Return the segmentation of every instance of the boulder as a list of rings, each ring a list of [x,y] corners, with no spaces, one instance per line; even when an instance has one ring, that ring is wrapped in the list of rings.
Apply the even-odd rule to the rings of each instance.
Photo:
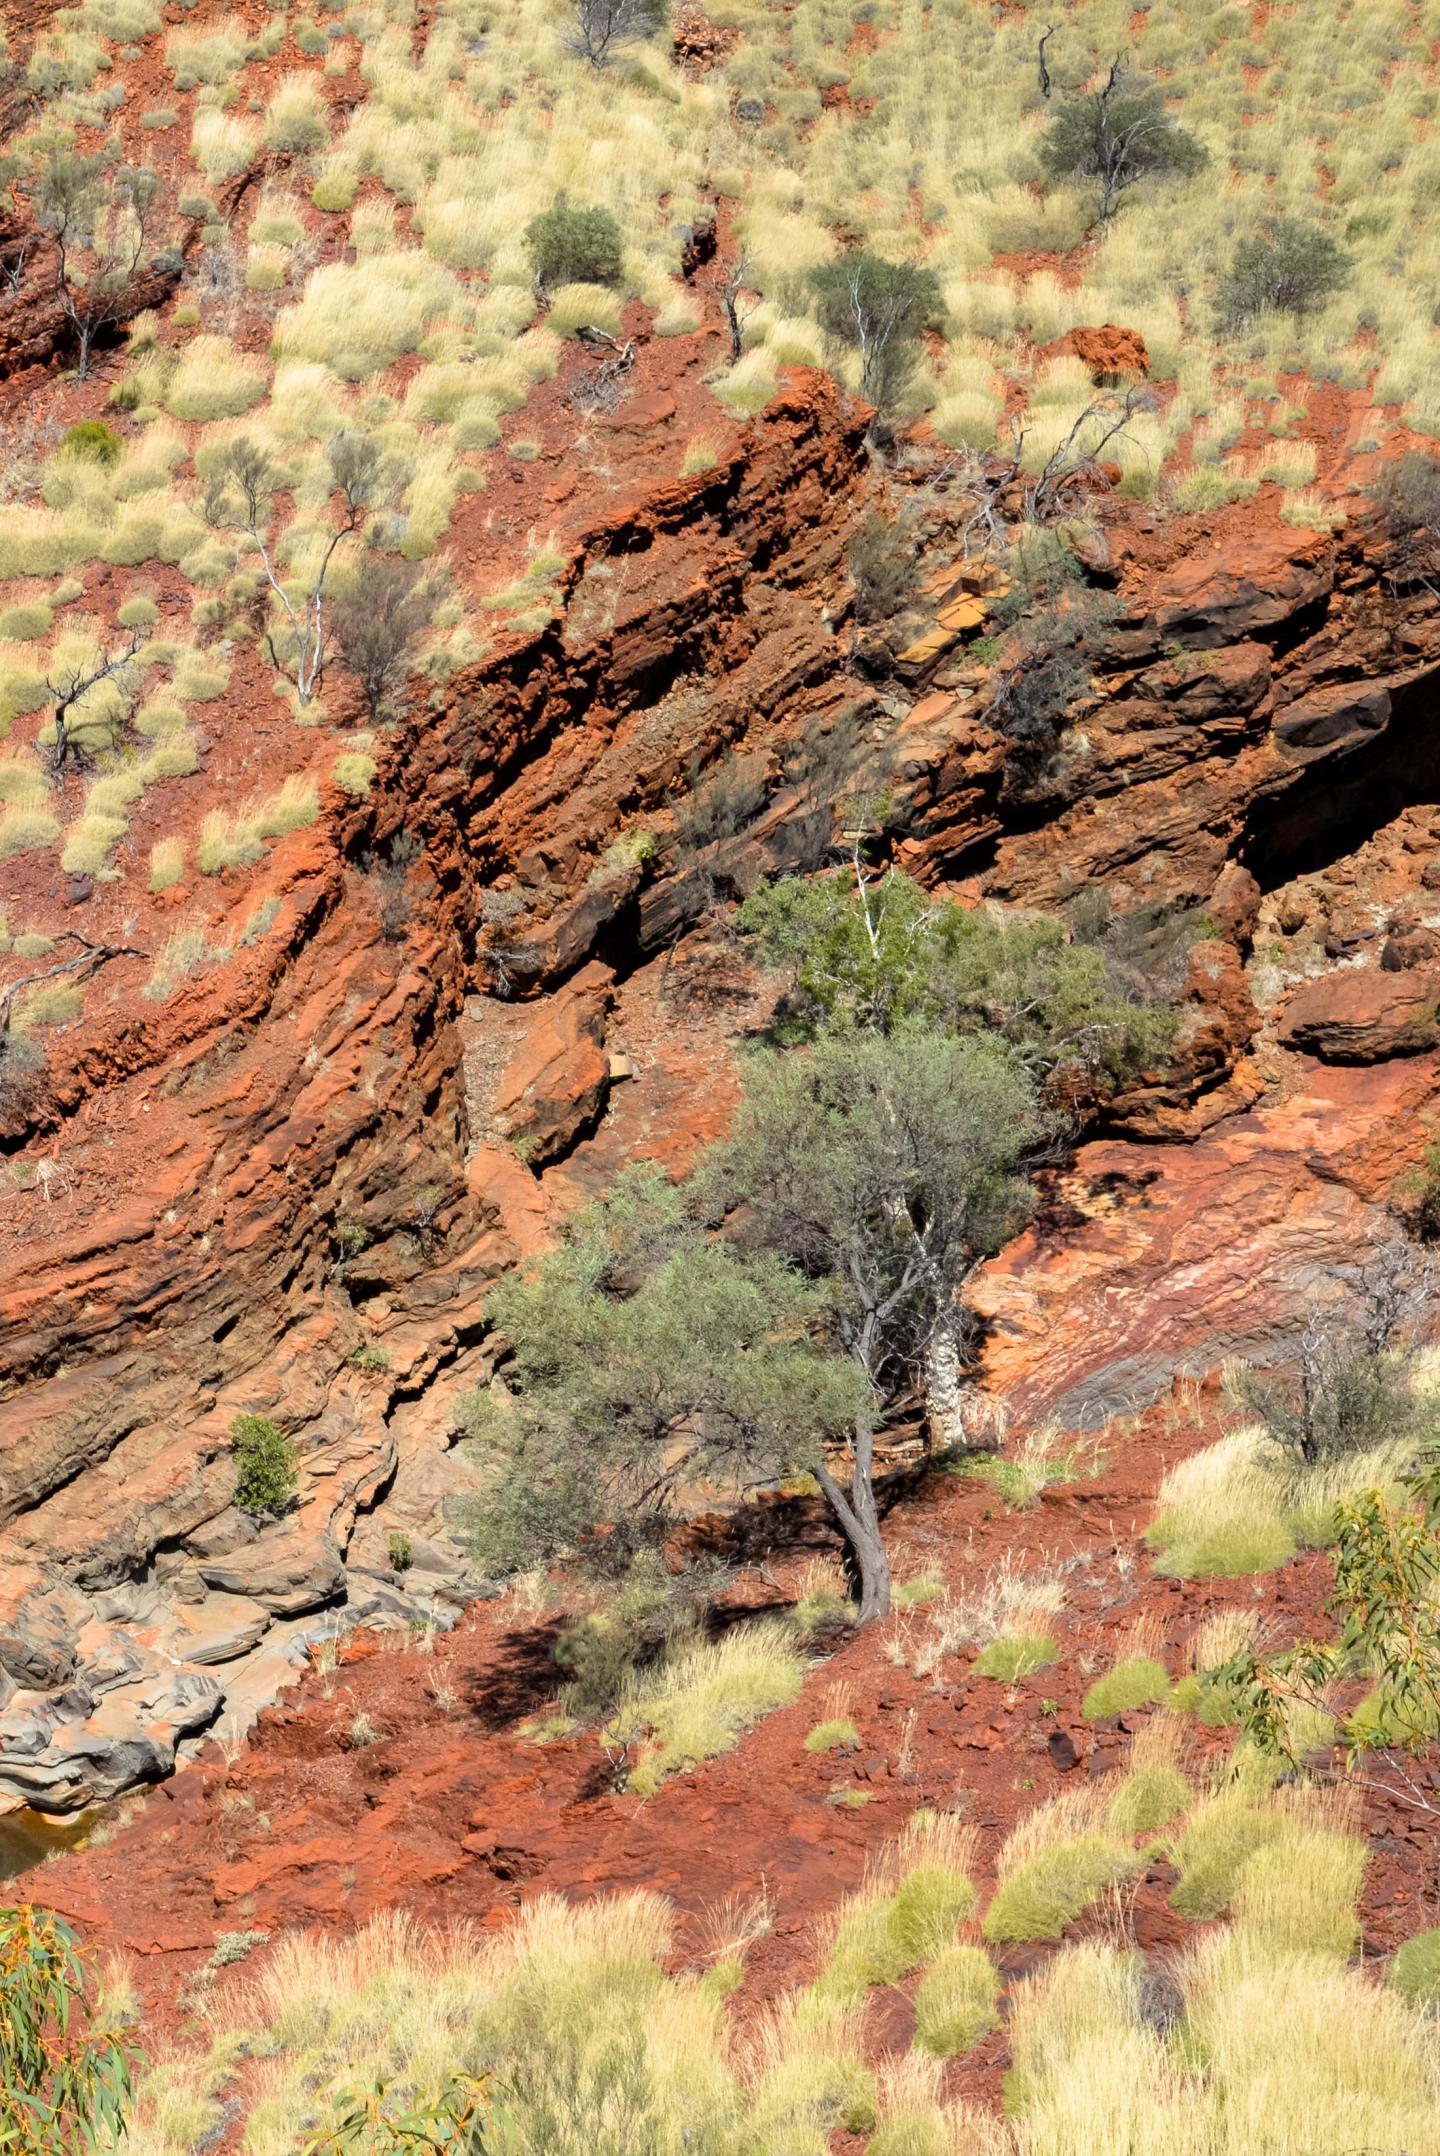
[[[198,1570],[206,1585],[230,1595],[248,1598],[275,1615],[296,1616],[342,1597],[345,1586],[345,1572],[340,1550],[329,1532],[300,1526],[262,1535],[254,1544],[229,1556],[199,1561]]]
[[[564,1155],[579,1137],[592,1130],[603,1112],[611,1083],[610,1063],[605,1044],[606,1024],[613,999],[613,971],[598,961],[590,961],[538,1011],[502,1073],[495,1097],[495,1121],[502,1136],[522,1143],[527,1160],[540,1165]]]
[[[1433,971],[1397,973],[1353,967],[1327,974],[1305,984],[1291,997],[1282,1014],[1278,1036],[1283,1045],[1314,1055],[1326,1062],[1365,1064],[1422,1053],[1440,1044],[1440,975]]]
[[[1386,728],[1391,714],[1391,696],[1384,682],[1332,683],[1278,709],[1272,725],[1277,745],[1294,755],[1332,750],[1342,744],[1354,745]]]
[[[178,1660],[203,1666],[229,1661],[247,1652],[258,1643],[272,1623],[272,1613],[264,1604],[248,1596],[222,1592],[209,1594],[197,1603],[178,1603],[173,1611],[171,1635]]]
[[[77,1617],[83,1614],[83,1600],[66,1589],[50,1584],[40,1569],[25,1564],[8,1567],[0,1584],[0,1670],[19,1685],[47,1689],[64,1683],[75,1670]]]
[[[1178,643],[1191,649],[1208,649],[1254,637],[1258,631],[1274,627],[1328,597],[1334,578],[1323,540],[1287,529],[1284,533],[1250,534],[1231,554],[1186,556],[1168,569],[1153,617],[1153,631],[1162,645]]]
[[[1055,350],[1078,357],[1098,384],[1129,376],[1149,376],[1150,363],[1144,337],[1136,330],[1105,323],[1099,326],[1075,326],[1059,339]]]
[[[83,1719],[57,1720],[48,1701],[47,1712],[9,1723],[0,1734],[0,1796],[50,1812],[76,1810],[112,1799],[138,1784],[160,1779],[173,1772],[178,1741],[212,1721],[222,1702],[217,1681],[200,1671],[158,1671],[111,1692]]]

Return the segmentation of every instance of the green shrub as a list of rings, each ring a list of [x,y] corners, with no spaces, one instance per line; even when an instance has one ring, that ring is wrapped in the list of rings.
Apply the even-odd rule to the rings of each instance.
[[[1169,1704],[1176,1714],[1191,1714],[1205,1726],[1214,1729],[1235,1726],[1241,1718],[1239,1706],[1231,1689],[1212,1673],[1191,1673],[1176,1683],[1171,1692]]]
[[[255,1414],[241,1414],[232,1421],[230,1434],[231,1449],[236,1465],[234,1501],[239,1508],[256,1516],[283,1510],[298,1487],[295,1448],[271,1419]]]
[[[945,1947],[928,1965],[915,1997],[915,2043],[918,2048],[942,2059],[967,2051],[1000,2022],[997,2007],[1000,1990],[1000,1976],[982,1949],[964,1944]]]
[[[119,625],[125,628],[148,626],[158,619],[159,610],[155,601],[147,597],[137,595],[125,601],[118,610],[116,619]]]
[[[387,1541],[387,1556],[392,1570],[398,1573],[408,1570],[413,1562],[413,1551],[410,1537],[401,1531],[391,1531]]]
[[[1240,325],[1267,311],[1307,313],[1319,308],[1345,281],[1352,259],[1323,229],[1300,220],[1283,218],[1275,220],[1265,231],[1240,241],[1219,292],[1219,310],[1225,325]]]
[[[896,1983],[913,1967],[952,1946],[956,1927],[973,1913],[979,1899],[971,1880],[948,1864],[929,1864],[911,1870],[892,1896],[875,1889],[853,1897],[842,1914],[829,1957],[815,1985],[816,1996],[830,2000],[855,2000],[870,1986]]]
[[[1020,1941],[1058,1937],[1069,1923],[1134,1866],[1133,1852],[1101,1835],[1084,1835],[1046,1847],[1000,1884],[983,1921],[983,1932],[990,1941]]]
[[[888,1920],[890,1931],[912,1966],[950,1944],[958,1925],[973,1913],[979,1900],[976,1888],[965,1874],[945,1864],[931,1864],[918,1867],[906,1876],[891,1900]]]
[[[1057,1655],[1056,1642],[1048,1635],[1006,1635],[991,1641],[980,1653],[973,1666],[973,1674],[1006,1683],[1011,1683],[1052,1663]]]
[[[1431,2007],[1440,2002],[1440,1927],[1419,1933],[1408,1940],[1397,1950],[1389,1965],[1388,1982],[1411,2006]]]
[[[804,1749],[812,1754],[830,1751],[846,1745],[858,1745],[861,1736],[853,1721],[846,1719],[835,1719],[820,1723],[804,1739]]]
[[[525,231],[525,242],[536,279],[546,290],[571,283],[612,284],[618,281],[622,267],[622,237],[614,217],[603,208],[572,205],[562,199],[530,222]]]
[[[122,438],[103,421],[91,419],[79,422],[69,427],[62,436],[57,448],[58,455],[79,459],[108,467],[119,459],[123,446]]]
[[[893,1582],[891,1596],[892,1606],[901,1608],[917,1606],[936,1599],[944,1592],[944,1580],[932,1575],[923,1575],[912,1579]]]
[[[1171,1683],[1164,1665],[1153,1657],[1139,1656],[1124,1661],[1090,1687],[1083,1700],[1082,1711],[1087,1718],[1098,1719],[1128,1712],[1166,1699]]]

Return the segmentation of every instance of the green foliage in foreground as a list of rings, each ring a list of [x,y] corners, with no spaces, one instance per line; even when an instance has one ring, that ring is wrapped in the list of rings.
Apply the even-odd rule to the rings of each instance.
[[[1376,1689],[1347,1727],[1351,1766],[1369,1754],[1423,1753],[1440,1725],[1440,1636],[1435,1623],[1435,1597],[1440,1585],[1440,1448],[1431,1447],[1402,1486],[1398,1500],[1373,1488],[1336,1507],[1335,1582],[1327,1607],[1340,1621],[1339,1637],[1333,1642],[1305,1641],[1286,1651],[1241,1654],[1221,1674],[1240,1704],[1242,1727],[1252,1743],[1273,1759],[1294,1765],[1296,1709],[1325,1714],[1330,1686],[1358,1667],[1378,1673]]]
[[[282,1511],[297,1490],[296,1456],[294,1447],[271,1419],[255,1414],[241,1414],[231,1424],[231,1447],[236,1465],[235,1503],[241,1510],[258,1515]]]
[[[140,2052],[128,2032],[87,2018],[95,2003],[88,1993],[85,1963],[70,1927],[51,1912],[23,1903],[0,1911],[0,2149],[22,2156],[78,2156],[123,2136]]]

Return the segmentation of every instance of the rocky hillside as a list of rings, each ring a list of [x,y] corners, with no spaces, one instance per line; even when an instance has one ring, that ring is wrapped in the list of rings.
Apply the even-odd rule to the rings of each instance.
[[[965,222],[951,160],[927,148],[908,187],[862,163],[852,228],[835,205],[838,130],[872,150],[916,25],[687,9],[594,84],[548,27],[464,5],[314,11],[102,0],[63,10],[18,0],[0,46],[0,711],[0,1859],[120,1967],[159,2055],[200,2107],[184,2134],[145,2096],[145,2148],[260,2147],[269,2082],[216,2032],[262,2018],[231,1964],[292,1939],[393,1917],[501,1929],[542,1895],[662,1894],[679,1914],[657,1962],[669,1984],[735,1962],[724,2069],[757,2105],[753,2031],[832,1969],[852,1896],[890,1880],[918,1807],[965,1824],[964,1870],[1003,2006],[921,2073],[924,1955],[861,1982],[849,2042],[881,2096],[800,2122],[834,2152],[1098,2151],[1089,2139],[986,2139],[1043,2081],[1023,2004],[1070,1952],[1133,1950],[1176,1990],[1145,2044],[1199,2025],[1213,1917],[1187,1839],[1241,1771],[1201,1641],[1276,1644],[1325,1622],[1327,1536],[1232,1490],[1223,1520],[1271,1537],[1230,1564],[1181,1561],[1165,1538],[1212,1457],[1244,1448],[1221,1379],[1239,1363],[1284,1370],[1315,1311],[1347,1314],[1397,1251],[1425,1287],[1422,1202],[1440,1062],[1440,639],[1423,398],[1398,330],[1415,264],[1396,251],[1367,310],[1344,289],[1211,335],[1226,283],[1198,169],[1167,168],[1215,263],[1147,306],[1115,225],[1091,230],[1084,177],[1041,168],[1042,91],[1012,91],[1027,151]],[[456,1508],[478,1486],[461,1403],[509,1365],[488,1299],[636,1161],[682,1176],[727,1130],[778,993],[735,911],[768,877],[837,877],[848,855],[1003,923],[1044,916],[1172,1018],[1166,1047],[1113,1086],[1073,1082],[1024,1227],[966,1283],[975,1326],[959,1412],[984,1472],[926,1471],[917,1399],[892,1402],[880,1440],[898,1608],[856,1630],[813,1486],[696,1490],[688,1548],[731,1555],[715,1636],[741,1639],[820,1598],[764,1716],[649,1789],[603,1714],[550,1728],[578,1581],[486,1574]],[[1228,95],[1321,125],[1287,22],[1263,6],[1192,56],[1177,12],[1064,11],[1077,99],[1097,37],[1170,83],[1243,198],[1255,179]],[[1368,1966],[1423,1931],[1434,1775],[1409,1804],[1388,1784],[1300,1822],[1311,1854],[1369,1835],[1336,1968],[1372,2012]],[[825,310],[825,268],[870,249],[931,278],[901,383],[880,383]],[[1030,1818],[1052,1802],[1114,1858],[1103,1887],[1054,1929],[1006,1929],[1000,1910]],[[612,192],[614,250],[549,281],[520,238],[567,203],[589,150]],[[234,1437],[245,1416],[282,1432],[297,1482],[284,1506],[238,1502]],[[1004,99],[1034,27],[1000,8],[966,96]],[[355,592],[415,614],[381,681],[364,676]],[[1154,1769],[1179,1780],[1170,1811],[1097,1825],[1113,1792]],[[1341,1684],[1301,1751],[1333,1780],[1352,1699]],[[703,1944],[723,1898],[765,1908],[735,1954]],[[1096,1701],[1098,1679],[1141,1662],[1160,1670],[1143,1697]],[[747,2112],[745,2149],[792,2147],[770,2113]],[[1355,2127],[1433,2136],[1401,2102]],[[1376,216],[1423,198],[1413,157]],[[1388,63],[1403,88],[1417,63],[1407,17]],[[1046,1651],[1002,1671],[983,1657],[1019,1637]],[[1245,1784],[1247,1814],[1279,1820],[1289,1799]],[[913,2110],[949,2138],[885,2140]],[[1161,212],[1141,194],[1132,226],[1160,249]]]

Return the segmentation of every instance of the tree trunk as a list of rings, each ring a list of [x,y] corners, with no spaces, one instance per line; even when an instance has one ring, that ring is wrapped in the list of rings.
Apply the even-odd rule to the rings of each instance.
[[[957,1314],[952,1310],[941,1318],[926,1349],[923,1374],[928,1432],[931,1445],[942,1452],[966,1448],[968,1439],[964,1415],[964,1390],[960,1372],[960,1332]]]
[[[867,1419],[858,1419],[855,1426],[853,1463],[850,1492],[846,1493],[822,1461],[816,1473],[819,1483],[846,1535],[860,1583],[859,1622],[863,1624],[889,1614],[891,1599],[890,1566],[880,1528],[873,1481],[873,1431]]]

